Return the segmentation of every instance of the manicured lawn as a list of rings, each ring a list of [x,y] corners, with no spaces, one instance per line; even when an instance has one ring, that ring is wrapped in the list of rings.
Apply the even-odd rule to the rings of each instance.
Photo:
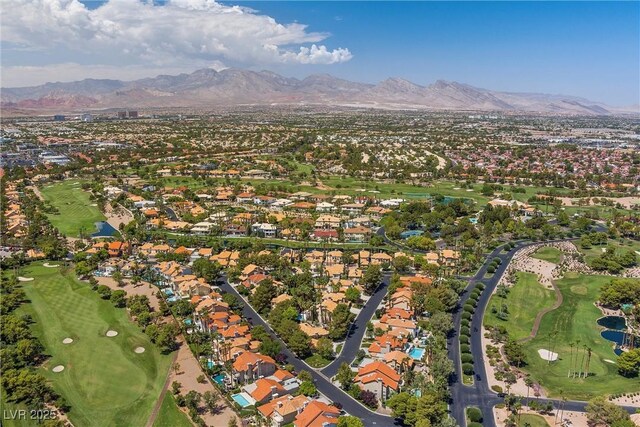
[[[17,404],[13,402],[5,402],[5,393],[3,389],[0,389],[0,394],[2,398],[0,401],[0,407],[1,425],[4,427],[30,427],[38,422],[29,418],[29,409],[23,403]],[[18,416],[19,411],[25,411],[25,419],[21,419],[22,417]]]
[[[106,220],[105,217],[97,206],[91,206],[96,203],[89,199],[89,193],[81,189],[81,181],[70,180],[42,187],[40,190],[45,200],[58,209],[59,213],[55,215],[47,215],[52,224],[64,235],[72,237],[77,237],[82,230],[85,234],[90,234],[97,231],[95,226],[95,222]]]
[[[321,368],[327,365],[332,361],[329,360],[324,358],[318,354],[315,354],[305,359],[305,362],[314,368]]]
[[[163,386],[171,361],[171,355],[162,355],[146,336],[128,317],[124,309],[117,309],[108,301],[102,300],[88,285],[77,280],[71,272],[65,272],[60,268],[46,268],[37,262],[21,270],[21,275],[35,278],[34,282],[24,282],[24,290],[31,303],[23,305],[20,310],[34,317],[34,331],[45,347],[45,352],[51,356],[41,370],[43,375],[52,382],[54,389],[63,396],[72,407],[69,416],[75,426],[143,426],[147,420]],[[66,367],[62,373],[52,373],[51,368],[57,365]],[[109,338],[104,335],[110,329],[118,332],[117,337]],[[141,354],[135,354],[134,349],[140,345],[147,350]],[[61,342],[69,336],[74,342],[66,345]]]
[[[538,415],[528,414],[523,414],[520,416],[520,420],[517,427],[523,427],[528,425],[531,427],[549,427],[549,425],[543,417]]]
[[[537,337],[524,345],[525,352],[528,356],[528,364],[524,369],[531,373],[534,380],[539,381],[551,396],[557,398],[562,390],[568,399],[587,400],[595,396],[613,393],[620,393],[638,391],[638,380],[626,378],[618,375],[616,365],[605,360],[614,361],[618,358],[613,351],[612,343],[601,337],[601,329],[596,322],[601,315],[600,311],[593,303],[597,300],[601,287],[610,281],[612,277],[579,274],[571,272],[556,282],[563,296],[563,303],[559,308],[548,313],[543,317]],[[582,361],[583,347],[587,346],[592,349],[592,353],[588,378],[567,378],[571,367],[571,344],[580,340],[578,368]],[[559,360],[549,363],[538,356],[538,349],[550,349],[559,354]],[[573,350],[575,366],[576,346]],[[558,334],[553,336],[554,331]]]
[[[628,239],[608,239],[607,243],[606,245],[594,246],[588,249],[582,248],[579,242],[575,242],[579,251],[585,255],[585,261],[588,265],[593,259],[600,257],[604,251],[609,245],[615,248],[617,253],[623,253],[629,250],[640,251],[640,241]]]
[[[179,409],[171,392],[167,392],[164,398],[158,415],[152,427],[190,427],[193,425],[186,414]]]
[[[562,252],[556,248],[550,247],[542,247],[533,254],[531,256],[538,259],[548,261],[555,264],[559,264]]]
[[[506,299],[500,298],[495,294],[492,296],[486,311],[484,322],[485,326],[495,326],[499,325],[506,328],[510,337],[517,340],[527,337],[531,331],[537,314],[543,309],[552,307],[556,299],[553,291],[547,289],[539,283],[536,276],[531,273],[521,272],[517,272],[517,281],[515,285],[511,287]],[[498,318],[492,311],[494,307],[499,311],[502,304],[506,304],[508,309],[508,318],[506,321]]]

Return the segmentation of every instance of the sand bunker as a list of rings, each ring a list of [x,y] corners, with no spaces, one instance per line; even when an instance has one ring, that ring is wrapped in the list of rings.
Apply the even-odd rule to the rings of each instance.
[[[616,362],[612,360],[608,359],[604,359],[604,362],[612,364],[615,364]]]
[[[71,338],[66,338],[62,340],[63,344],[69,344],[73,343],[74,340]]]
[[[50,264],[48,263],[44,263],[43,266],[45,267],[52,268],[56,268],[60,266],[58,265]]]
[[[90,206],[94,207],[99,205],[97,204],[93,203],[95,204],[91,204]]]
[[[538,353],[542,359],[549,361],[556,361],[558,358],[558,354],[549,350],[545,349],[540,349],[539,348]]]
[[[143,347],[136,347],[134,350],[135,353],[140,354],[145,352],[145,348]]]
[[[62,365],[58,365],[52,368],[52,372],[58,373],[63,371],[66,368]]]
[[[114,337],[118,335],[118,332],[113,330],[110,330],[106,332],[106,336],[109,337]]]
[[[32,277],[28,277],[18,276],[18,281],[23,282],[27,282],[32,281],[35,279]]]

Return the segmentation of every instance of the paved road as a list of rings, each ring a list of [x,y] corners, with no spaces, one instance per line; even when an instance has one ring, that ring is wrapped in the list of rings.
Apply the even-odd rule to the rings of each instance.
[[[384,274],[382,283],[379,287],[366,303],[354,321],[351,328],[348,333],[341,352],[334,361],[321,370],[323,374],[330,378],[337,374],[339,368],[342,363],[350,364],[355,358],[360,348],[361,342],[366,331],[366,326],[373,316],[378,306],[379,306],[387,292],[391,277],[390,273]]]
[[[373,412],[368,409],[332,383],[326,375],[310,367],[289,350],[284,343],[277,335],[266,321],[259,316],[255,311],[227,281],[225,276],[223,282],[220,286],[223,291],[235,295],[239,300],[245,302],[242,311],[243,317],[249,320],[252,325],[261,325],[277,339],[280,343],[282,348],[282,353],[287,357],[287,362],[292,364],[298,372],[305,370],[310,372],[319,391],[329,399],[342,405],[343,410],[352,415],[361,419],[366,426],[375,426],[379,427],[384,426],[401,425],[399,420]],[[384,295],[386,289],[386,285],[378,290]],[[366,320],[363,325],[366,329]]]
[[[486,371],[483,359],[481,328],[484,313],[490,298],[500,278],[508,266],[517,250],[536,243],[529,243],[519,242],[516,247],[505,253],[499,248],[492,251],[481,268],[469,281],[469,285],[461,296],[457,309],[453,316],[455,333],[448,338],[447,346],[450,359],[454,362],[455,372],[451,387],[452,400],[450,404],[452,415],[462,427],[466,425],[464,410],[468,406],[476,406],[480,408],[484,416],[483,425],[487,427],[497,426],[493,417],[493,407],[504,400],[491,390],[487,381]],[[469,297],[470,292],[479,281],[484,284],[485,288],[480,297],[474,314],[471,320],[471,350],[474,361],[475,380],[473,386],[466,386],[461,381],[462,376],[460,360],[459,334],[462,310],[461,309]],[[566,401],[563,409],[570,411],[585,411],[586,402],[580,401]],[[485,279],[484,276],[491,261],[496,257],[500,258],[502,262],[491,278]],[[538,399],[539,402],[553,402],[555,407],[561,406],[561,400],[547,399]],[[634,413],[636,408],[624,407],[629,413]],[[600,226],[596,230],[601,231]],[[574,239],[565,239],[561,241]]]

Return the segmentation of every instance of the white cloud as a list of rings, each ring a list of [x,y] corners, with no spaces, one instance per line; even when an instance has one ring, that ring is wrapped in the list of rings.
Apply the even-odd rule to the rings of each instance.
[[[252,65],[275,63],[330,64],[350,60],[351,54],[346,48],[330,50],[324,45],[305,47],[300,45],[320,42],[328,37],[326,33],[308,32],[306,26],[298,23],[282,24],[269,17],[246,8],[222,5],[212,0],[172,0],[164,5],[154,5],[150,2],[123,0],[111,0],[98,8],[90,10],[77,0],[10,0],[2,0],[4,4],[1,20],[3,41],[12,43],[22,48],[45,49],[62,46],[67,50],[93,54],[103,52],[110,57],[120,56],[123,62],[163,65],[197,61],[225,60]]]

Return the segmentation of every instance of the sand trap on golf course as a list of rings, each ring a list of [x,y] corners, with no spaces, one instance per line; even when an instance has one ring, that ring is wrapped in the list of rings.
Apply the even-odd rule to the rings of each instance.
[[[558,354],[554,352],[552,352],[546,349],[540,349],[539,348],[538,353],[542,359],[549,361],[554,361],[558,359]]]
[[[56,268],[60,266],[58,265],[51,264],[47,263],[44,263],[43,266],[49,268]]]
[[[94,207],[99,205],[97,204],[93,203],[95,204],[91,204],[90,206]]]
[[[27,282],[32,281],[35,279],[32,277],[28,277],[18,276],[18,281],[23,282]]]
[[[113,330],[110,330],[106,332],[106,336],[109,337],[114,337],[118,335],[118,332]]]
[[[136,347],[134,350],[135,353],[140,354],[145,352],[145,348],[143,347]]]
[[[74,340],[71,338],[66,338],[62,340],[63,344],[69,344],[73,343]]]
[[[52,368],[52,372],[58,373],[63,371],[66,368],[62,365],[58,365]]]
[[[615,364],[616,362],[612,360],[608,359],[604,359],[604,362],[612,364]]]

